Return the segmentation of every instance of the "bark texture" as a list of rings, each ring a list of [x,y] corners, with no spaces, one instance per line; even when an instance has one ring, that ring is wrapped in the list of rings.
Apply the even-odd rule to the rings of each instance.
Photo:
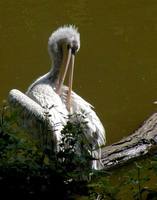
[[[135,131],[134,133],[123,139],[111,145],[107,146],[102,149],[102,161],[104,165],[104,169],[110,169],[117,166],[122,165],[134,159],[147,154],[157,148],[157,113],[155,113],[147,119],[140,128]]]

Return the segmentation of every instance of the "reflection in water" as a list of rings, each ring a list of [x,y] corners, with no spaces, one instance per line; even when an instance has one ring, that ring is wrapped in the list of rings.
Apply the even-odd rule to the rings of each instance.
[[[157,99],[157,86],[156,82],[157,72],[157,58],[156,54],[157,50],[157,2],[152,0],[148,1],[141,0],[137,1],[131,0],[101,1],[97,2],[88,0],[82,1],[74,1],[70,0],[66,1],[60,1],[40,0],[36,2],[21,0],[23,1],[0,1],[0,30],[1,34],[0,41],[0,75],[1,73],[0,83],[1,87],[0,100],[6,98],[10,89],[15,88],[25,91],[29,84],[40,75],[49,70],[50,66],[50,61],[47,52],[47,40],[52,30],[61,25],[70,23],[78,25],[81,36],[81,48],[77,59],[74,88],[80,96],[83,96],[96,107],[96,109],[106,128],[108,144],[113,142],[128,134],[138,127],[143,120],[147,118],[151,113],[156,111],[156,105],[153,105],[153,101]]]

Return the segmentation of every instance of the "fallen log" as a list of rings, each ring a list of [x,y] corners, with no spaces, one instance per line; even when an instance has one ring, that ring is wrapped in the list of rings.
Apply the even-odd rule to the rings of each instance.
[[[128,162],[145,155],[154,150],[157,149],[157,113],[155,113],[147,119],[142,125],[139,129],[138,129],[132,134],[111,145],[107,146],[102,149],[102,160],[104,167],[105,171],[110,169],[127,163]]]

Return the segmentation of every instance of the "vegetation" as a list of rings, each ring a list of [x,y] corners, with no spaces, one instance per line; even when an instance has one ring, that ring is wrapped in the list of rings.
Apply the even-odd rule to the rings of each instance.
[[[42,124],[42,136],[40,135],[39,140],[34,139],[31,135],[25,132],[18,127],[16,120],[16,114],[10,113],[6,105],[1,108],[0,123],[0,192],[6,195],[10,194],[20,199],[44,199],[50,195],[53,196],[57,195],[59,199],[73,199],[75,194],[87,194],[87,184],[90,172],[91,172],[90,165],[92,158],[88,150],[90,149],[84,136],[83,131],[86,131],[86,123],[80,123],[79,120],[74,123],[68,122],[61,133],[63,137],[59,146],[60,151],[56,154],[52,153],[53,145],[49,140],[51,132],[48,129],[48,124]],[[48,113],[45,114],[49,117]]]
[[[157,199],[157,187],[156,183],[157,179],[157,156],[154,154],[151,159],[143,160],[144,161],[134,162],[133,167],[123,167],[110,172],[100,171],[94,171],[90,168],[90,164],[93,158],[91,156],[92,149],[91,145],[87,143],[85,134],[87,123],[80,121],[80,116],[72,123],[69,121],[63,129],[62,133],[62,139],[59,145],[59,152],[56,154],[53,153],[52,148],[53,144],[49,142],[50,133],[47,124],[42,124],[42,130],[43,136],[38,140],[34,139],[31,135],[19,128],[16,121],[16,116],[10,113],[7,106],[5,105],[1,108],[0,121],[0,190],[1,196],[4,195],[6,199],[11,196],[13,198],[27,200],[37,200],[52,198],[57,195],[57,199],[81,199],[98,200],[102,199],[113,200],[133,199],[138,200],[153,200]]]

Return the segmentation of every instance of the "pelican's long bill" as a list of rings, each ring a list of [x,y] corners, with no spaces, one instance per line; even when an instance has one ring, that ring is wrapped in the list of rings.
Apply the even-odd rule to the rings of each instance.
[[[69,81],[68,86],[69,88],[67,98],[67,108],[70,113],[71,109],[71,96],[72,90],[73,80],[74,66],[75,56],[73,53],[71,56],[71,65],[69,77]]]
[[[61,76],[59,82],[58,89],[57,87],[57,92],[60,96],[61,92],[61,90],[64,82],[65,80],[66,75],[69,68],[69,75],[68,86],[69,90],[68,88],[67,101],[67,108],[70,113],[71,105],[71,96],[72,90],[73,78],[74,66],[75,56],[72,52],[72,50],[73,49],[69,48],[66,62],[65,62],[66,64],[65,65],[64,72]],[[71,62],[71,66],[70,64]]]

